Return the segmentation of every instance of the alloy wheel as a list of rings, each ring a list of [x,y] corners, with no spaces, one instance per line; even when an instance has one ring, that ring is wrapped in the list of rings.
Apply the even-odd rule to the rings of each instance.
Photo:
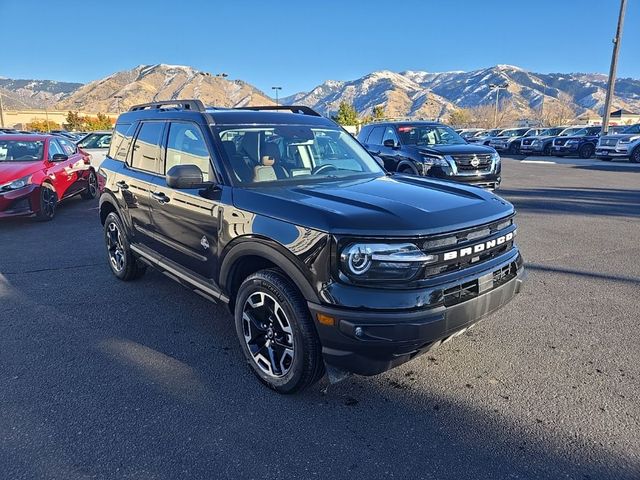
[[[52,189],[45,187],[41,187],[41,203],[40,207],[45,217],[49,218],[53,217],[57,201],[55,193]]]
[[[124,248],[122,240],[122,236],[120,230],[115,222],[110,222],[107,228],[106,241],[109,258],[112,268],[117,272],[122,272],[125,266],[125,257]]]
[[[283,377],[292,367],[295,353],[294,338],[291,325],[280,303],[269,294],[261,291],[250,295],[244,303],[242,315],[242,325],[245,342],[253,360],[260,369],[266,374],[273,377]]]
[[[96,175],[92,172],[91,171],[88,181],[88,189],[90,194],[92,198],[95,198],[97,194],[98,190],[97,180]]]

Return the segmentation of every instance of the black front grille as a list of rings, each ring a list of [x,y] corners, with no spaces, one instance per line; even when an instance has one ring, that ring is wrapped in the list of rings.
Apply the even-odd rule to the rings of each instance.
[[[603,139],[601,142],[601,146],[616,146],[618,140],[616,139]]]
[[[450,288],[443,291],[443,304],[448,307],[458,304],[476,297],[480,294],[478,280],[474,280]],[[505,284],[517,276],[517,266],[515,262],[498,269],[493,272],[493,285],[486,289],[486,283],[483,282],[483,294]]]
[[[523,139],[522,141],[522,145],[531,145],[533,141],[532,139]]]
[[[558,138],[559,139],[555,139],[553,143],[555,147],[556,146],[561,146],[565,144],[567,140],[568,139],[564,139]]]
[[[473,155],[475,154],[461,154],[459,155],[452,155],[453,160],[454,160],[459,171],[489,170],[492,164],[491,155],[487,154]]]

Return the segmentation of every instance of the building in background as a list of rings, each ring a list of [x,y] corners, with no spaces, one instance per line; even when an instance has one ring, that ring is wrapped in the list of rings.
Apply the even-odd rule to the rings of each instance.
[[[625,109],[620,109],[610,113],[610,125],[628,125],[640,123],[640,113],[634,113]],[[585,113],[577,117],[577,123],[592,125],[602,125],[602,116],[598,115],[590,114]]]

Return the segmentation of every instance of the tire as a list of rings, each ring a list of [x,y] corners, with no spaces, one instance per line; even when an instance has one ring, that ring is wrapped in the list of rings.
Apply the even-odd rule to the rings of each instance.
[[[264,384],[282,394],[290,394],[299,392],[317,382],[324,375],[324,365],[321,352],[321,345],[311,316],[304,299],[285,275],[278,270],[262,270],[248,277],[240,287],[236,298],[234,315],[236,330],[243,352],[253,372]]]
[[[546,144],[543,149],[543,155],[546,156],[551,156],[551,144]]]
[[[91,170],[89,175],[88,182],[88,186],[86,190],[81,193],[81,198],[85,200],[92,200],[96,198],[98,193],[98,186],[97,177],[94,171]]]
[[[116,213],[110,212],[106,219],[104,226],[105,241],[107,249],[107,256],[111,270],[116,277],[124,281],[130,281],[141,277],[146,272],[146,267],[140,264],[130,248],[130,246],[120,219]]]
[[[47,183],[43,183],[40,187],[40,207],[36,215],[36,220],[41,222],[50,221],[54,218],[58,201],[57,193],[51,185]]]
[[[513,142],[509,145],[508,152],[511,155],[517,155],[519,152],[519,145],[517,142]]]
[[[590,144],[586,144],[581,147],[580,148],[578,153],[580,158],[585,159],[589,159],[593,156],[595,152],[595,147]]]
[[[640,163],[640,146],[639,146],[635,148],[635,149],[631,154],[629,158],[629,161],[633,163]]]

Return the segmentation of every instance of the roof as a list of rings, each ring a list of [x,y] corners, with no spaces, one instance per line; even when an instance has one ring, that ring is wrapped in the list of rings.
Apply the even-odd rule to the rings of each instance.
[[[620,110],[612,111],[610,115],[611,116],[616,116],[616,117],[624,115],[633,115],[640,116],[640,114],[632,112],[628,110],[624,109],[618,109]]]
[[[0,140],[7,140],[30,141],[43,141],[49,138],[53,138],[57,136],[45,134],[4,134],[0,136]]]
[[[436,125],[444,125],[440,122],[433,121],[415,120],[398,120],[396,121],[378,121],[367,124],[366,126],[373,126],[396,125],[427,125],[431,126]]]
[[[158,119],[167,120],[188,120],[218,125],[290,125],[294,124],[301,125],[336,127],[336,123],[320,115],[308,107],[304,106],[250,106],[235,108],[205,107],[200,100],[179,100],[154,101],[150,103],[132,106],[129,111],[120,115],[118,122]]]

